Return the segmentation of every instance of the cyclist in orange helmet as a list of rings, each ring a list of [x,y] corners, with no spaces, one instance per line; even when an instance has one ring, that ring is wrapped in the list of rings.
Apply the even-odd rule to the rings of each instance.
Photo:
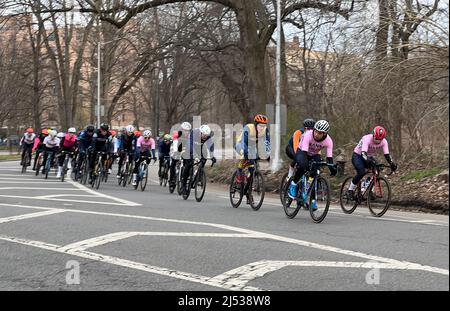
[[[264,114],[257,114],[254,118],[253,123],[250,123],[245,126],[241,135],[237,138],[237,142],[235,148],[236,152],[240,155],[240,160],[238,164],[238,169],[240,173],[237,180],[237,183],[241,183],[240,177],[243,169],[247,168],[253,177],[253,172],[255,169],[256,160],[263,159],[270,161],[270,152],[271,152],[269,127],[267,127],[269,120]],[[247,193],[247,204],[250,204],[251,199]],[[253,180],[248,180],[247,186],[251,184]],[[245,192],[249,191],[245,188]]]

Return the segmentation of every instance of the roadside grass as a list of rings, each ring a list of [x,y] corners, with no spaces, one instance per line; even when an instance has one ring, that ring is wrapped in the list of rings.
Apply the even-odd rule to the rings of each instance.
[[[405,175],[400,178],[402,181],[408,181],[413,180],[418,181],[424,178],[434,176],[442,172],[444,170],[440,168],[431,168],[433,169],[428,169],[413,171]]]
[[[11,155],[0,155],[0,161],[5,161],[20,160],[21,156],[17,154],[13,154]]]

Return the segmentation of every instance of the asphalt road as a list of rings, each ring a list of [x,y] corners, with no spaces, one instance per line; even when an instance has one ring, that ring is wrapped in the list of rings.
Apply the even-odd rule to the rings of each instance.
[[[381,218],[371,217],[369,211],[361,208],[351,215],[344,215],[338,206],[333,206],[322,224],[314,224],[307,212],[301,211],[294,220],[287,219],[277,197],[268,197],[260,210],[256,212],[244,204],[238,210],[231,207],[225,187],[210,184],[203,202],[198,203],[191,197],[187,202],[156,184],[156,167],[152,168],[151,180],[145,192],[118,186],[114,176],[96,192],[70,180],[63,183],[57,180],[53,173],[47,181],[31,172],[21,175],[18,162],[0,162],[0,290],[259,290],[293,291],[356,290],[449,290],[449,216],[391,211]]]

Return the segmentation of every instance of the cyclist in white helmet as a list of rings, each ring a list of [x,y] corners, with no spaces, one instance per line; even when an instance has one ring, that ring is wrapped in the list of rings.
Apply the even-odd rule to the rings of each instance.
[[[69,128],[67,133],[61,138],[60,143],[60,151],[73,152],[74,152],[77,146],[77,144],[76,129],[72,127],[70,128]],[[57,174],[57,178],[61,178],[62,169],[66,155],[67,154],[63,153],[59,156],[59,165]],[[72,161],[69,161],[69,166],[71,162]]]
[[[128,156],[130,162],[134,160],[133,159],[134,151],[133,142],[135,138],[134,134],[135,128],[133,125],[128,125],[122,130],[122,134],[118,138],[118,150],[117,148],[119,160],[118,165],[118,171],[117,178],[121,178],[120,171],[121,173],[122,166],[126,157]]]
[[[329,123],[325,120],[320,120],[315,123],[313,130],[308,131],[302,135],[301,141],[296,151],[295,160],[298,166],[294,179],[291,184],[288,195],[292,199],[296,198],[298,190],[298,184],[303,175],[309,170],[309,165],[311,161],[320,162],[322,161],[320,151],[325,148],[326,153],[326,158],[331,175],[332,176],[336,175],[337,169],[333,162],[333,142],[328,133],[330,128]],[[316,206],[311,206],[312,210],[316,210]]]
[[[156,145],[155,141],[152,137],[152,132],[149,130],[145,130],[142,136],[138,139],[136,143],[135,160],[135,165],[133,173],[133,182],[132,180],[133,185],[137,185],[137,176],[139,169],[140,164],[142,160],[140,156],[144,156],[149,157],[146,159],[148,165],[151,157],[156,162],[156,155],[155,151]]]
[[[186,189],[186,183],[189,176],[190,169],[194,163],[194,161],[197,157],[201,161],[200,165],[204,167],[208,158],[208,154],[205,154],[204,151],[209,154],[209,157],[213,163],[216,163],[216,159],[214,155],[214,150],[213,133],[211,129],[208,125],[202,125],[201,127],[192,131],[188,139],[186,152],[183,155],[184,173],[182,178],[181,189],[182,194]],[[206,149],[203,147],[206,146]]]

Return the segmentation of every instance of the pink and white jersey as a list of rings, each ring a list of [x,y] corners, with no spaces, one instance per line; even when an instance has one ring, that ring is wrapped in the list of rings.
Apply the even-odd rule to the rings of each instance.
[[[358,144],[354,150],[354,152],[360,155],[363,153],[361,152],[367,152],[367,155],[370,157],[374,156],[377,152],[378,150],[382,149],[384,153],[385,154],[389,154],[389,152],[388,143],[386,139],[383,139],[379,144],[375,144],[373,140],[373,136],[372,134],[368,134],[368,135],[363,136]]]
[[[301,151],[306,151],[309,156],[313,156],[319,154],[319,153],[322,149],[326,149],[326,157],[332,157],[333,155],[333,142],[330,136],[328,135],[326,139],[320,142],[319,142],[315,140],[313,135],[314,131],[312,130],[308,131],[302,135],[299,147]]]
[[[139,147],[140,147],[141,152],[146,152],[146,151],[155,149],[155,140],[152,138],[146,141],[143,136],[142,136],[138,138],[136,146]]]

